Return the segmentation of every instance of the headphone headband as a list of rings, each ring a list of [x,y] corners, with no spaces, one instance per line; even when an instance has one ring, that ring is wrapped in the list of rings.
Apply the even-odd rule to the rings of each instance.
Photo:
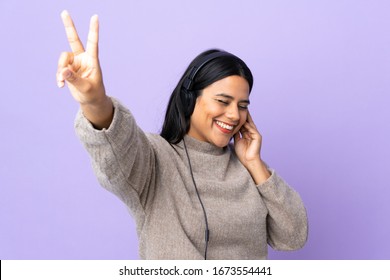
[[[202,67],[212,60],[218,57],[226,56],[230,56],[234,57],[234,55],[224,51],[217,51],[219,52],[214,52],[205,56],[194,66],[192,68],[189,75],[186,77],[183,83],[183,87],[187,90],[190,90],[194,79],[196,75]]]

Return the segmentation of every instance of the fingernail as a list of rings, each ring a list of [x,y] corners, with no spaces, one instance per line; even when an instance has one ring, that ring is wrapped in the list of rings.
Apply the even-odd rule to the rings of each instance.
[[[63,18],[67,16],[69,14],[67,10],[63,10],[61,13],[61,17],[63,17]]]
[[[70,71],[66,71],[66,73],[65,71],[63,75],[65,79],[67,79],[71,77],[71,72]]]

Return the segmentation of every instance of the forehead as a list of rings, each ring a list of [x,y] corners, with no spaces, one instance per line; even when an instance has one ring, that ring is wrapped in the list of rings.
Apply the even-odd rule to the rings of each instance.
[[[235,76],[229,76],[219,80],[213,83],[206,87],[203,91],[203,95],[209,95],[211,96],[223,93],[232,97],[239,100],[244,99],[248,99],[249,95],[249,85],[245,78],[239,76],[233,75]]]

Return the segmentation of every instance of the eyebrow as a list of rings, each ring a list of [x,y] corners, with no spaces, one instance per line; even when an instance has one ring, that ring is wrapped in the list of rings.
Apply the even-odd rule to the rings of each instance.
[[[220,94],[216,94],[215,96],[219,96],[224,97],[229,99],[234,100],[234,97],[231,96],[227,94],[223,93],[218,93]],[[250,101],[248,100],[241,100],[238,102],[243,102],[249,104],[250,104]]]

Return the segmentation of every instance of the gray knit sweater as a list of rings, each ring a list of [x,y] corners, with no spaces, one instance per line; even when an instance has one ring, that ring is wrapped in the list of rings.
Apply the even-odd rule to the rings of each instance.
[[[139,128],[129,110],[114,99],[114,117],[109,129],[95,130],[88,120],[79,111],[75,122],[76,132],[92,158],[93,167],[100,184],[120,198],[128,207],[136,223],[139,242],[139,254],[142,259],[200,259],[204,258],[205,240],[205,221],[202,209],[196,193],[183,143],[172,145],[160,136],[155,134],[146,134]],[[267,243],[277,250],[292,250],[301,248],[307,240],[307,220],[305,208],[299,196],[274,170],[270,169],[271,176],[265,183],[256,186],[246,168],[240,163],[231,146],[221,148],[186,136],[184,140],[188,150],[195,181],[206,211],[210,230],[207,259],[267,259]]]

